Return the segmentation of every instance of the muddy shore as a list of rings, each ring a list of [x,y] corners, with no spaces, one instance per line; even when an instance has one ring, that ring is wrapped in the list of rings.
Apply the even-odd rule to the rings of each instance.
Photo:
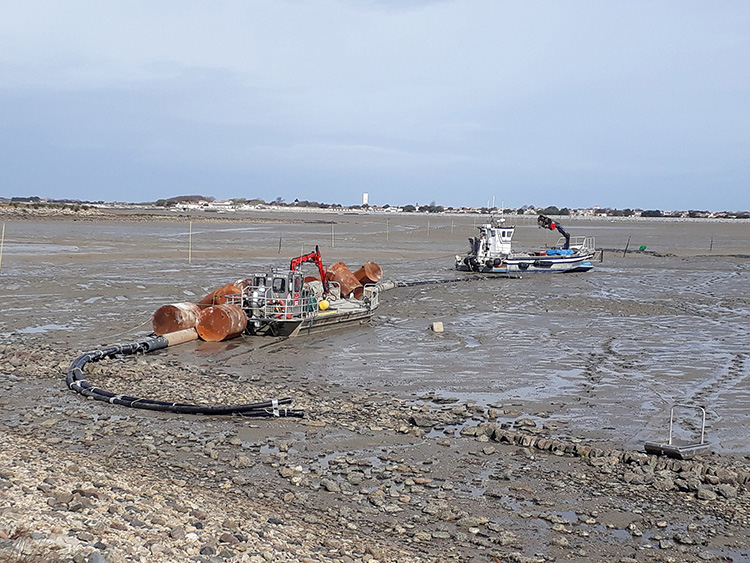
[[[309,214],[269,214],[228,218],[126,216],[52,219],[6,217],[6,238],[0,273],[0,431],[0,561],[348,561],[353,562],[750,561],[749,369],[747,359],[750,300],[746,292],[750,230],[747,223],[621,223],[573,221],[565,225],[574,235],[595,233],[606,258],[587,274],[529,279],[467,280],[451,266],[473,232],[475,218]],[[375,318],[367,325],[292,339],[237,339],[222,343],[193,342],[146,355],[92,363],[86,373],[92,383],[117,392],[177,401],[235,404],[288,396],[306,414],[303,419],[182,416],[129,409],[85,399],[64,387],[65,372],[80,352],[147,336],[151,314],[162,304],[199,299],[209,291],[271,264],[280,265],[318,243],[325,256],[355,265],[374,259],[390,279],[442,282],[384,292]],[[664,437],[670,404],[683,401],[708,407],[710,452],[687,462],[644,454],[643,440]],[[545,233],[521,222],[515,239],[531,247],[551,243]],[[427,330],[435,319],[445,323],[443,335]],[[679,428],[686,436],[697,428],[688,420]]]

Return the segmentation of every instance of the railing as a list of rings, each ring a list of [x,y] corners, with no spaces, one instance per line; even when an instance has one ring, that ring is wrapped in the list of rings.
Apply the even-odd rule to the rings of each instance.
[[[379,289],[377,284],[365,284],[364,287],[363,300],[369,300],[369,306],[370,310],[375,309],[379,304]]]
[[[576,250],[595,252],[595,237],[591,236],[570,236],[569,248]],[[556,247],[559,248],[563,248],[565,243],[565,237],[560,237],[557,242]]]
[[[241,294],[226,295],[226,302],[237,305],[251,311],[251,315],[256,318],[286,320],[307,318],[318,313],[319,299],[307,291],[300,292],[300,296],[296,300],[292,297],[280,296],[274,293],[271,288],[252,286],[245,288]],[[362,304],[371,310],[379,306],[379,289],[376,284],[365,284],[363,293]],[[336,294],[337,282],[328,282]],[[255,292],[260,293],[254,297]],[[258,306],[253,306],[256,301]]]

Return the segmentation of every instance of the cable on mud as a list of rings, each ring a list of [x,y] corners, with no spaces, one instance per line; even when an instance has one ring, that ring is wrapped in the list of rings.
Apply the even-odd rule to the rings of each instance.
[[[104,359],[150,352],[168,347],[167,339],[160,336],[152,336],[137,342],[112,346],[108,348],[86,352],[73,361],[67,373],[66,383],[70,389],[84,396],[100,401],[123,406],[148,410],[184,414],[221,415],[231,415],[247,417],[304,417],[304,411],[286,407],[292,402],[291,398],[273,399],[257,403],[228,405],[202,405],[154,400],[113,393],[94,386],[85,379],[83,369],[87,363],[100,361]]]

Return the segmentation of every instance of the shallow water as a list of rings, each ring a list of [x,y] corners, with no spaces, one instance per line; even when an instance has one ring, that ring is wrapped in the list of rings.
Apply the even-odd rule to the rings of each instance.
[[[326,263],[342,259],[354,270],[369,259],[380,263],[387,279],[398,281],[454,281],[393,289],[382,294],[380,307],[370,325],[298,338],[283,345],[284,365],[353,388],[381,390],[415,401],[427,393],[500,407],[501,421],[534,414],[552,419],[567,435],[616,441],[633,448],[648,440],[667,439],[669,408],[677,402],[704,406],[708,412],[707,437],[717,452],[750,453],[750,361],[750,293],[748,289],[750,223],[633,222],[572,221],[565,225],[573,235],[595,235],[605,257],[590,273],[578,274],[481,279],[452,270],[455,254],[463,254],[476,217],[370,216],[287,214],[294,222],[247,223],[150,221],[140,222],[8,221],[0,281],[0,339],[48,338],[69,345],[72,360],[78,350],[135,339],[150,332],[150,317],[161,304],[197,300],[217,287],[273,265],[286,266],[291,258],[320,245]],[[514,237],[519,248],[553,244],[557,238],[523,222]],[[699,421],[690,410],[680,413],[676,433],[688,440],[699,430]],[[249,343],[235,340],[230,356],[246,354]],[[443,321],[446,332],[438,334],[427,329],[432,321]],[[623,254],[626,244],[631,250],[646,244],[648,252]],[[189,357],[195,349],[186,344],[181,353]]]

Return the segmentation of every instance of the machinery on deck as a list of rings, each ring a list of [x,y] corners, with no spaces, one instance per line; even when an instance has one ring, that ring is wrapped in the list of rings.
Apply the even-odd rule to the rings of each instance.
[[[357,279],[343,263],[338,262],[331,265],[328,270],[324,266],[317,245],[315,251],[292,259],[288,270],[272,268],[268,271],[255,274],[243,281],[241,293],[226,296],[226,303],[237,305],[244,311],[247,317],[246,333],[253,335],[287,336],[352,321],[362,321],[370,318],[379,303],[379,289],[376,283],[366,278]],[[312,262],[317,266],[318,276],[305,277],[301,267],[306,262]]]

